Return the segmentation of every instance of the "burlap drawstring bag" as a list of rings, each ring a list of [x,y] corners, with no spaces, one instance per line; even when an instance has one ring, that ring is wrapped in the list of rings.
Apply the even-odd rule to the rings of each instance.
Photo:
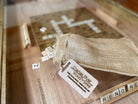
[[[91,38],[86,38],[79,35],[69,34],[65,34],[63,35],[59,35],[57,38],[55,53],[55,57],[53,59],[54,63],[62,63],[64,64],[67,60],[72,59],[76,61],[79,64],[84,67],[90,68],[103,71],[112,72],[125,75],[132,76],[138,76],[138,50],[132,41],[129,40],[124,38],[118,39],[109,39]]]

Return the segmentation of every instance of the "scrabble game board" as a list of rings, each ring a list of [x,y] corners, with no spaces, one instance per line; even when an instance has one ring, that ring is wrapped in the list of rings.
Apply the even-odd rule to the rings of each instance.
[[[18,27],[14,27],[7,29],[7,45],[6,49],[7,49],[7,63],[6,92],[7,96],[6,98],[7,104],[29,104],[27,103],[36,104],[93,104],[100,104],[99,97],[103,97],[102,98],[105,102],[104,97],[112,91],[119,89],[129,84],[134,85],[130,81],[126,83],[123,82],[133,78],[133,77],[124,76],[118,74],[92,70],[90,69],[86,69],[89,73],[95,77],[99,82],[98,86],[96,88],[93,92],[88,99],[84,99],[62,79],[59,76],[55,79],[52,77],[55,73],[59,66],[54,65],[52,59],[46,62],[42,62],[40,58],[41,54],[38,45],[34,44],[33,46],[28,49],[24,49],[22,46],[21,35]],[[30,27],[28,27],[30,35],[31,43],[35,43],[34,37],[40,47],[42,52],[46,46],[52,46],[55,42],[55,34],[66,33],[71,32],[69,33],[74,33],[86,36],[86,37],[103,38],[119,38],[123,36],[114,30],[109,26],[105,23],[99,19],[86,9],[85,8],[81,8],[53,13],[55,5],[51,8],[51,4],[46,4],[49,6],[44,6],[50,9],[45,9],[45,11],[51,9],[51,13],[43,15],[37,16],[31,18],[32,24],[32,28],[34,33],[33,35]],[[133,101],[137,102],[137,92],[132,95],[127,97],[123,100],[118,101],[116,104],[118,104],[129,101],[133,102]],[[32,70],[32,64],[40,61],[40,69]],[[44,33],[39,30],[43,27],[45,27],[48,29]],[[56,7],[56,11],[61,8],[61,4]],[[124,27],[119,29],[125,30],[123,28],[130,30],[123,25],[120,26]],[[30,13],[35,9],[31,8]],[[103,31],[97,34],[98,30]],[[129,91],[134,92],[135,88]],[[27,5],[29,9],[31,5]],[[121,86],[118,87],[118,84],[121,84]],[[116,87],[111,90],[110,88],[114,87]],[[95,100],[96,95],[98,100]],[[116,97],[115,99],[119,99],[121,98]],[[22,17],[18,16],[20,17],[16,19],[20,19]],[[38,10],[41,12],[41,8]],[[58,30],[57,27],[61,27]],[[48,39],[52,37],[54,39]],[[125,94],[128,94],[128,90]],[[106,90],[108,91],[101,93]],[[121,96],[125,95],[123,94]],[[21,9],[23,12],[22,8]]]
[[[74,9],[65,11],[60,11],[58,12],[41,15],[39,16],[31,17],[32,27],[33,31],[41,52],[45,50],[45,48],[49,47],[50,45],[51,47],[55,44],[56,40],[56,36],[62,34],[70,33],[77,34],[84,36],[88,38],[114,38],[114,39],[123,37],[120,33],[115,30],[108,25],[93,14],[85,8],[76,8],[78,9]],[[107,73],[109,77],[110,75],[110,80],[109,82],[113,88],[109,87],[108,88],[104,86],[103,89],[99,86],[105,85],[107,84],[103,84],[103,80],[107,83],[105,79],[100,79],[102,72],[94,74],[93,74],[98,80],[99,77],[99,85],[96,89],[96,93],[98,93],[97,98],[97,99],[100,98],[102,103],[110,102],[111,103],[133,92],[137,90],[137,88],[130,90],[130,91],[125,89],[124,91],[128,91],[125,93],[126,92],[123,93],[119,96],[115,97],[112,99],[106,99],[110,92],[112,94],[115,90],[118,94],[120,90],[121,89],[126,88],[126,86],[128,86],[130,82],[131,81],[125,82],[133,77],[124,76],[122,75],[118,75],[111,73]],[[134,78],[135,79],[134,81],[132,84],[136,83],[137,78]],[[91,69],[89,73],[91,74],[92,70]],[[122,84],[118,85],[119,84],[118,81]],[[104,72],[103,76],[105,74]],[[116,81],[113,80],[117,79],[116,80]],[[88,101],[84,102],[87,103],[87,102]],[[44,31],[43,29],[44,27]],[[113,83],[114,81],[114,85]]]
[[[70,33],[77,34],[90,38],[119,38],[123,37],[122,35],[108,25],[93,14],[85,8],[79,8],[71,10],[57,12],[48,14],[41,15],[39,16],[31,17],[32,27],[33,30],[37,41],[41,51],[45,50],[46,47],[51,46],[55,44],[55,37],[60,34]],[[40,30],[43,26],[44,27],[47,29],[45,32],[41,32]]]

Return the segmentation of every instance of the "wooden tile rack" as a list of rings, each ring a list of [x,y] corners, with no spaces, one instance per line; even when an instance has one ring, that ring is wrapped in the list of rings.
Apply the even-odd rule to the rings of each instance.
[[[112,98],[111,99],[107,98],[108,99],[110,99],[108,101],[103,104],[110,104],[128,95],[138,90],[138,77],[135,77],[131,79],[122,83],[117,85],[102,92],[98,94],[97,93],[96,99],[100,99],[98,98],[108,95],[106,96],[110,96],[107,94],[109,94],[118,89],[124,86],[125,88],[125,92],[123,94],[119,94],[119,96]],[[134,85],[134,88],[133,88],[129,90],[128,91],[128,86],[127,85],[131,83],[135,84]]]
[[[26,48],[31,46],[31,43],[28,30],[27,24],[24,23],[20,28],[20,29],[22,40],[23,47]]]

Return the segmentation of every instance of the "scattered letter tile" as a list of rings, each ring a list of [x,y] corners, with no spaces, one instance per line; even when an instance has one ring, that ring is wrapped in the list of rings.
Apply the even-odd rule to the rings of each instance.
[[[36,63],[32,64],[32,69],[39,69],[40,67],[40,63]]]

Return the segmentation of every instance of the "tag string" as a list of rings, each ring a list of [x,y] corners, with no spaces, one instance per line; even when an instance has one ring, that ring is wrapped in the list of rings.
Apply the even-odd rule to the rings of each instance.
[[[59,69],[54,73],[53,78],[55,79],[56,78],[59,71],[61,70],[62,72],[63,69],[61,61],[59,64]]]
[[[62,64],[63,66],[62,62],[62,60],[59,64],[59,69],[54,73],[53,78],[55,79],[56,78],[59,71],[61,70],[62,72],[63,69]],[[66,54],[68,43],[68,39],[67,42],[65,46],[65,52]],[[64,56],[65,58],[65,53]],[[62,59],[63,61],[63,56]]]

